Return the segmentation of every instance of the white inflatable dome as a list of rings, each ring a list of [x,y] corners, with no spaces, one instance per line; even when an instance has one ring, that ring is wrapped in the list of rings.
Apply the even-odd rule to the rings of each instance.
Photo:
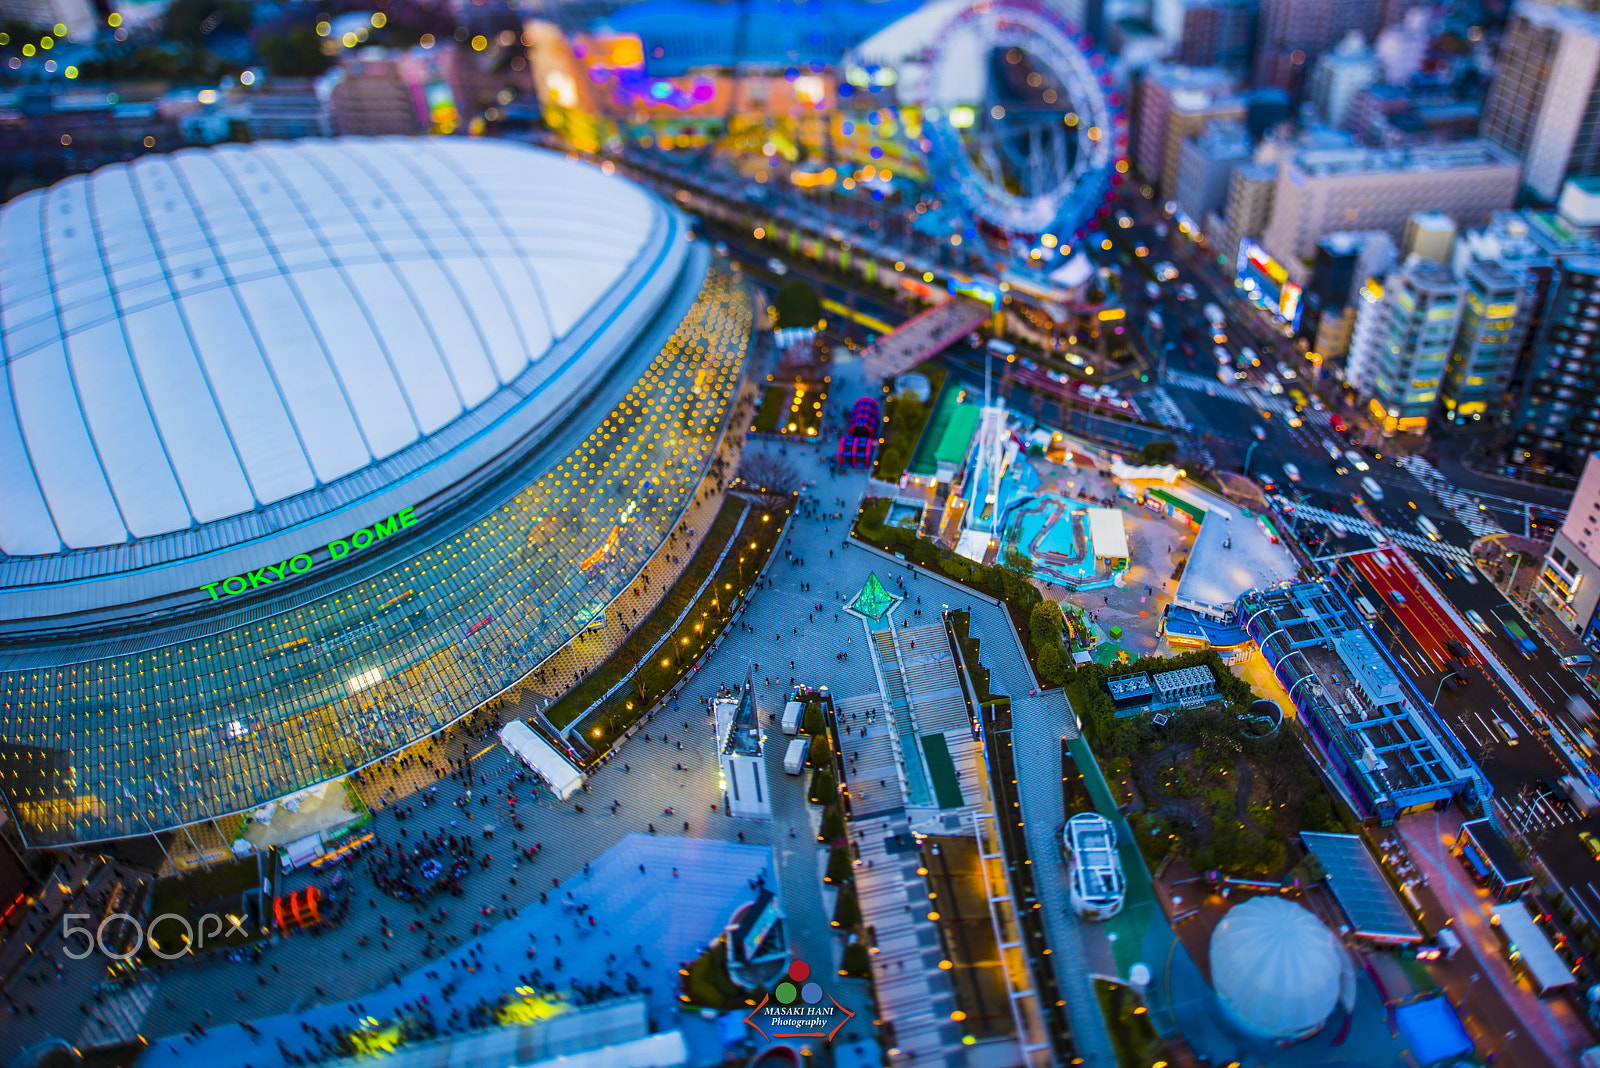
[[[1213,986],[1220,1000],[1240,1025],[1252,1032],[1275,1039],[1292,1040],[1316,1033],[1332,1012],[1353,969],[1348,954],[1332,931],[1308,910],[1286,899],[1259,896],[1234,907],[1211,935],[1210,956]]]

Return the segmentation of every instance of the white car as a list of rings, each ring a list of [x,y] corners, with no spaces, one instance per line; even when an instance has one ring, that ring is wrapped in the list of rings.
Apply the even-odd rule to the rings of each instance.
[[[1487,636],[1491,633],[1488,625],[1480,613],[1473,609],[1466,609],[1463,613],[1469,622],[1479,633]]]
[[[1298,483],[1301,479],[1301,474],[1297,466],[1291,462],[1287,462],[1283,464],[1283,470],[1286,477],[1293,483]]]
[[[1214,347],[1214,357],[1219,364],[1225,365],[1231,363],[1231,357],[1225,348],[1219,345]]]
[[[1382,489],[1378,483],[1369,476],[1362,477],[1361,484],[1364,491],[1372,500],[1381,501],[1384,495]]]
[[[769,258],[766,262],[766,267],[769,272],[780,277],[788,274],[788,268],[782,261],[776,258]]]
[[[1177,290],[1177,296],[1180,301],[1190,301],[1196,299],[1198,292],[1196,288],[1190,283],[1185,282],[1180,285]]]
[[[1154,265],[1153,270],[1156,278],[1161,281],[1168,281],[1178,277],[1178,270],[1170,261],[1160,261]]]
[[[1144,283],[1144,291],[1147,298],[1151,301],[1155,301],[1159,300],[1161,293],[1159,285],[1151,280]]]
[[[1322,444],[1331,459],[1336,461],[1340,460],[1342,454],[1337,444],[1328,439],[1322,439]]]
[[[1251,426],[1251,432],[1258,441],[1265,441],[1267,435],[1265,429],[1258,424]]]
[[[1273,395],[1281,395],[1284,391],[1282,384],[1278,378],[1272,372],[1267,372],[1264,378],[1269,393]]]
[[[1295,379],[1297,376],[1296,372],[1286,362],[1280,361],[1277,364],[1277,370],[1281,378],[1286,381]]]
[[[1356,450],[1352,449],[1345,452],[1345,458],[1357,472],[1366,472],[1370,469],[1369,465],[1361,455]]]

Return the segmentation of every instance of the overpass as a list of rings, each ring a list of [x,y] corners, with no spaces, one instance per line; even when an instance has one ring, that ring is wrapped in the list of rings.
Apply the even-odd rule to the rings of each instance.
[[[863,365],[866,378],[870,381],[896,377],[937,354],[990,320],[993,314],[991,305],[963,296],[953,296],[903,323],[891,333],[882,337],[863,353]]]

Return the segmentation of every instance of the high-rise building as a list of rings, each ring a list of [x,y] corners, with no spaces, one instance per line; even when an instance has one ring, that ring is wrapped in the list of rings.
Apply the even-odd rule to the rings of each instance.
[[[1221,120],[1208,124],[1199,135],[1185,139],[1180,147],[1174,198],[1183,212],[1194,220],[1201,220],[1224,204],[1228,191],[1231,172],[1237,164],[1248,162],[1251,157],[1251,142],[1244,125],[1236,121]]]
[[[1214,239],[1219,254],[1230,264],[1237,260],[1241,239],[1258,237],[1270,221],[1273,198],[1277,182],[1278,164],[1269,162],[1251,162],[1234,166],[1230,173],[1224,209],[1223,229]]]
[[[1382,66],[1383,80],[1390,85],[1405,86],[1420,72],[1432,40],[1431,17],[1428,7],[1419,6],[1408,9],[1398,22],[1391,21],[1379,34],[1373,45]]]
[[[1201,67],[1221,66],[1242,68],[1249,64],[1256,13],[1256,0],[1155,0],[1151,5],[1151,23],[1166,44],[1171,59],[1188,66]]]
[[[1378,287],[1365,287],[1347,366],[1347,375],[1360,394],[1370,394],[1370,412],[1388,434],[1423,431],[1438,402],[1440,381],[1457,332],[1463,301],[1463,287],[1448,267],[1413,255]]]
[[[1237,113],[1211,113],[1213,100],[1235,100],[1237,81],[1234,75],[1219,69],[1166,65],[1145,71],[1139,79],[1135,133],[1133,143],[1133,161],[1142,179],[1154,185],[1161,185],[1165,174],[1169,183],[1176,171],[1178,146],[1183,138],[1197,133],[1210,118],[1237,118],[1243,115],[1243,104],[1239,103]],[[1163,195],[1169,195],[1169,188],[1162,187]]]
[[[1414,254],[1435,262],[1447,264],[1451,262],[1451,255],[1457,231],[1456,223],[1449,215],[1432,211],[1413,212],[1406,222],[1400,249],[1403,258]]]
[[[1600,606],[1600,453],[1590,452],[1585,459],[1582,474],[1565,520],[1553,539],[1535,587],[1536,593],[1555,613],[1568,628],[1579,634],[1586,644],[1592,646],[1600,639],[1600,621],[1596,614]]]
[[[1353,229],[1382,229],[1398,240],[1411,213],[1423,209],[1452,215],[1461,225],[1478,224],[1494,210],[1511,207],[1520,185],[1520,166],[1495,146],[1476,141],[1450,145],[1427,145],[1398,149],[1362,149],[1310,150],[1297,153],[1285,162],[1276,181],[1271,222],[1263,232],[1262,245],[1293,272],[1302,259],[1312,255],[1317,240],[1328,233]]]
[[[420,133],[423,129],[416,102],[421,96],[419,85],[415,94],[401,64],[390,58],[353,60],[328,72],[319,83],[331,110],[333,128],[337,134],[362,136],[409,135]]]
[[[1384,10],[1383,0],[1262,0],[1258,23],[1254,82],[1258,85],[1273,85],[1297,95],[1303,79],[1321,54],[1331,48],[1353,30],[1360,32],[1365,40],[1372,40],[1381,29]]]
[[[1510,459],[1516,464],[1575,475],[1600,443],[1600,255],[1567,257],[1557,266],[1555,282],[1534,347],[1532,363],[1512,425]]]
[[[1504,406],[1505,398],[1527,338],[1535,293],[1527,273],[1492,259],[1472,263],[1461,276],[1465,290],[1460,322],[1441,385],[1441,414],[1448,423],[1468,426],[1492,419]]]
[[[1600,173],[1600,25],[1600,14],[1525,0],[1516,7],[1504,34],[1481,125],[1481,135],[1524,161],[1524,182],[1537,196],[1554,201],[1565,178]]]
[[[1318,58],[1311,76],[1310,98],[1327,122],[1335,126],[1343,125],[1352,99],[1357,93],[1379,80],[1379,59],[1358,31],[1351,31],[1334,49]]]

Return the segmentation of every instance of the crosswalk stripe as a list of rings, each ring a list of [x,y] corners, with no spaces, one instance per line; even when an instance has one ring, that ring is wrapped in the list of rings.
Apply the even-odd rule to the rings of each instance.
[[[1372,535],[1379,532],[1391,542],[1412,550],[1450,559],[1470,562],[1470,555],[1467,551],[1443,541],[1436,542],[1410,532],[1378,527],[1359,517],[1336,513],[1314,505],[1301,504],[1295,507],[1295,514],[1325,524],[1336,523],[1353,533]]]
[[[1479,508],[1470,495],[1449,484],[1441,473],[1424,457],[1407,455],[1397,458],[1397,464],[1414,476],[1476,537],[1506,532],[1490,514]]]

